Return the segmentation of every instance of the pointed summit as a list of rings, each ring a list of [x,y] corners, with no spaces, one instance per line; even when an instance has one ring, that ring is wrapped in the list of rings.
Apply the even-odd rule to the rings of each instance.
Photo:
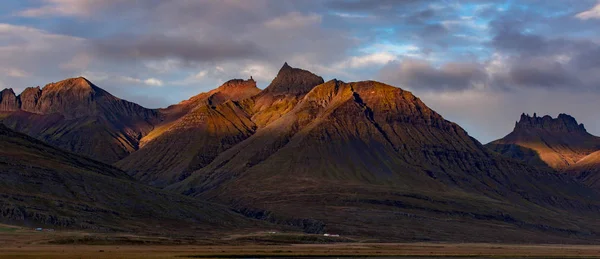
[[[288,94],[293,95],[306,94],[314,87],[325,82],[323,78],[312,73],[306,70],[290,67],[286,61],[272,82],[263,92],[275,95],[283,95]]]

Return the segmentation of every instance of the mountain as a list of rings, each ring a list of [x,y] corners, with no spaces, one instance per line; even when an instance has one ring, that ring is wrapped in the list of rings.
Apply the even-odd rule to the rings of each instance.
[[[0,124],[0,211],[0,222],[37,227],[90,229],[94,231],[123,231],[139,233],[197,235],[196,231],[201,231],[205,236],[214,231],[263,226],[234,213],[226,207],[193,199],[152,188],[132,181],[131,177],[115,167],[50,146],[38,140],[11,130]]]
[[[252,121],[256,123],[258,127],[263,127],[286,114],[293,109],[296,104],[314,87],[325,82],[323,78],[312,73],[306,70],[291,67],[286,62],[279,71],[277,75],[271,83],[262,91],[251,99],[245,100],[242,104],[251,115]]]
[[[600,226],[594,219],[600,209],[599,194],[566,176],[499,156],[489,151],[457,125],[446,120],[410,92],[374,81],[348,83],[332,80],[313,87],[300,88],[297,92],[308,91],[307,95],[285,92],[268,94],[268,88],[248,101],[242,101],[258,128],[255,133],[218,155],[208,164],[193,172],[184,180],[165,188],[190,196],[229,205],[247,216],[280,224],[296,226],[313,233],[323,232],[372,237],[377,240],[396,241],[418,240],[465,241],[557,242],[568,239],[595,239]],[[282,82],[276,89],[286,89],[285,85],[298,80]],[[265,106],[259,105],[261,100],[276,100]],[[286,105],[277,105],[283,99]],[[277,111],[271,115],[268,110]]]
[[[67,79],[56,83],[47,84],[42,90],[38,87],[26,89],[17,97],[11,89],[3,89],[0,104],[0,118],[3,124],[13,129],[27,134],[55,146],[109,163],[115,162],[123,158],[138,148],[140,139],[154,128],[154,124],[160,121],[159,115],[156,111],[144,108],[136,104],[117,98],[93,84],[84,77]]]
[[[181,103],[159,111],[166,119],[145,137],[141,139],[141,149],[115,164],[143,182],[162,187],[180,180],[184,178],[191,172],[198,169],[211,162],[217,154],[236,144],[254,133],[256,126],[250,119],[248,114],[239,105],[237,101],[251,97],[259,93],[260,89],[256,87],[256,83],[253,79],[247,80],[235,79],[227,82],[213,91],[201,94]]]
[[[591,187],[600,190],[600,150],[586,156],[580,160],[575,164],[566,169],[566,172],[574,176],[582,182]]]
[[[600,149],[600,138],[592,135],[587,132],[583,124],[578,124],[574,118],[565,114],[560,114],[557,118],[553,118],[547,115],[539,118],[535,113],[533,117],[528,115],[522,114],[520,120],[516,122],[514,130],[509,134],[503,138],[492,142],[486,145],[489,148],[506,156],[530,162],[539,165],[545,164],[555,170],[564,171],[573,166],[586,156]]]
[[[191,173],[207,165],[222,152],[234,146],[255,133],[260,128],[286,114],[314,87],[324,82],[322,78],[308,71],[292,67],[285,63],[269,86],[262,91],[256,87],[256,83],[253,79],[247,81],[236,79],[229,81],[213,91],[195,96],[189,100],[161,111],[161,114],[174,114],[177,119],[167,119],[164,126],[159,126],[140,141],[143,143],[141,149],[115,164],[143,182],[160,187],[164,187],[187,178]]]
[[[72,128],[63,134],[47,134],[59,143],[73,139],[66,137],[93,129],[101,129],[112,134],[123,129],[107,122],[88,128],[80,118],[92,118],[105,122],[105,118],[124,113],[124,123],[141,126],[125,132],[139,132],[132,145],[115,164],[136,180],[159,187],[164,187],[162,191],[131,182],[122,172],[114,172],[115,176],[93,174],[92,186],[74,190],[70,195],[86,195],[84,200],[111,211],[128,229],[149,226],[146,218],[158,215],[154,222],[173,222],[182,218],[200,221],[199,226],[212,219],[218,227],[231,221],[234,227],[250,226],[247,220],[238,215],[314,233],[336,233],[345,236],[369,237],[373,241],[532,242],[596,242],[599,238],[600,193],[565,174],[560,174],[548,167],[536,166],[502,156],[483,146],[458,125],[446,120],[410,92],[375,81],[345,83],[336,79],[328,81],[308,71],[292,67],[285,63],[269,87],[260,92],[253,80],[231,80],[216,89],[164,109],[125,113],[118,102],[96,97],[81,100],[79,88],[66,86],[71,97],[60,94],[44,109],[38,108],[48,87],[28,90],[16,97],[18,110],[3,112],[4,123],[14,126],[15,117],[32,117],[17,121],[53,133],[43,125],[55,120],[68,122]],[[530,122],[526,132],[572,132],[576,137],[563,140],[564,145],[582,142],[582,149],[595,150],[583,126],[561,115],[562,124],[546,120]],[[44,190],[39,183],[44,181],[65,182],[51,177],[7,181],[28,183],[13,192],[33,187]],[[106,156],[86,142],[70,142],[69,150],[90,149],[90,156]],[[536,158],[534,151],[514,145],[515,156],[527,156],[541,164],[544,157]],[[143,210],[130,212],[116,199],[128,204],[141,200]],[[56,209],[51,205],[38,205],[35,200],[20,198],[22,207],[33,203],[35,208]],[[13,92],[7,90],[2,107],[13,107]],[[75,103],[90,105],[85,110],[78,105],[63,110],[66,100],[80,100]],[[101,225],[116,229],[121,223],[110,224],[103,219],[113,216],[102,216]],[[587,155],[581,150],[563,156],[571,159]],[[34,161],[22,160],[13,175]],[[61,211],[49,215],[80,215],[76,212]],[[95,93],[109,94],[85,81]],[[61,189],[52,187],[49,196]],[[81,215],[95,217],[84,210]],[[71,202],[69,195],[60,198]],[[38,160],[47,166],[46,158]],[[108,113],[104,107],[114,107]],[[560,146],[559,151],[571,150]],[[54,168],[52,172],[66,173]],[[171,193],[184,194],[186,198]]]

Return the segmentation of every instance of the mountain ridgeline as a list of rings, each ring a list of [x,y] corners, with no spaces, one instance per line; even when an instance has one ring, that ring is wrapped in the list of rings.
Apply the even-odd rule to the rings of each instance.
[[[547,115],[539,118],[536,114],[532,116],[522,114],[513,131],[503,138],[492,142],[485,146],[509,158],[521,160],[533,165],[549,167],[555,170],[575,176],[585,183],[596,188],[600,188],[600,138],[587,132],[583,124],[579,124],[572,116],[565,114],[560,114],[555,119]]]
[[[249,226],[257,223],[311,233],[337,233],[347,236],[384,241],[559,242],[592,242],[600,239],[600,224],[596,219],[600,209],[600,193],[583,180],[595,181],[595,174],[577,175],[558,173],[554,168],[563,169],[597,150],[600,143],[570,116],[560,115],[558,119],[523,116],[512,134],[485,147],[455,123],[446,120],[409,91],[375,81],[345,82],[336,79],[327,81],[308,71],[292,67],[285,63],[268,87],[261,91],[254,80],[232,79],[216,89],[163,109],[150,110],[116,98],[82,78],[70,79],[38,89],[32,88],[16,97],[11,90],[3,91],[0,103],[3,124],[53,145],[109,163],[120,169],[104,165],[122,178],[130,177],[141,183],[160,188],[162,192],[198,202],[202,207],[216,204],[210,215],[226,215],[238,226]],[[184,213],[170,213],[169,218],[189,216]],[[540,153],[536,140],[548,145]],[[228,207],[234,214],[224,214],[220,206]],[[92,145],[95,138],[103,142],[104,146]],[[79,139],[82,135],[95,137]],[[207,222],[199,220],[201,226]]]
[[[20,95],[16,96],[12,89],[5,89],[0,100],[0,119],[6,126],[44,141],[52,145],[109,163],[118,161],[137,149],[139,145],[139,139],[153,129],[153,125],[159,120],[159,115],[156,111],[144,108],[136,104],[117,98],[85,79],[80,77],[49,84],[42,89],[38,87],[25,89]]]

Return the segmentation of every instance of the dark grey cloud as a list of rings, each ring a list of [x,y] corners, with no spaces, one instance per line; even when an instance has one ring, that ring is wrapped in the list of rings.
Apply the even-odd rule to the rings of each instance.
[[[533,60],[529,60],[520,62],[516,64],[512,64],[508,75],[510,83],[516,86],[529,87],[554,88],[566,88],[571,89],[581,84],[575,75],[569,71],[560,63],[555,61],[551,61],[543,59]]]
[[[227,38],[220,39],[216,38],[212,38],[207,40],[196,40],[190,37],[167,37],[163,35],[151,35],[143,36],[119,35],[119,36],[92,42],[92,47],[96,54],[103,57],[112,57],[118,59],[163,59],[172,58],[181,60],[188,63],[201,62],[209,62],[251,58],[260,58],[268,55],[256,43],[249,41],[239,41],[235,39]]]
[[[486,83],[487,76],[483,69],[477,64],[471,63],[448,63],[439,68],[435,68],[427,61],[411,59],[405,59],[405,60],[388,64],[380,72],[379,77],[386,82],[411,89],[446,91],[466,90]]]

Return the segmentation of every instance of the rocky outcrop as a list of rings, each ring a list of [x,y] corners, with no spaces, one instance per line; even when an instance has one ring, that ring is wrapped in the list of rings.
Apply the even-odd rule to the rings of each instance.
[[[523,113],[519,121],[515,123],[515,127],[514,131],[524,131],[534,129],[538,129],[547,131],[551,132],[566,133],[587,133],[587,132],[583,124],[578,124],[575,118],[569,115],[560,113],[557,118],[553,118],[548,115],[541,117],[537,117],[537,115],[530,116]]]
[[[27,112],[35,113],[39,112],[38,109],[38,104],[42,94],[42,91],[39,86],[34,88],[33,87],[29,87],[24,90],[19,96],[20,101],[21,105],[20,109]]]
[[[516,122],[514,130],[509,134],[503,138],[492,142],[486,145],[491,149],[508,157],[516,158],[521,160],[535,163],[541,159],[549,166],[557,170],[563,171],[574,165],[580,160],[593,152],[600,149],[600,138],[592,135],[587,132],[583,124],[578,124],[576,120],[572,116],[565,114],[561,114],[556,118],[547,115],[539,118],[535,113],[533,116],[522,114],[520,120]],[[508,147],[512,145],[521,146],[521,150]],[[521,152],[524,150],[530,150],[534,152]]]
[[[19,109],[19,102],[17,97],[14,92],[11,88],[7,88],[9,89],[5,89],[0,92],[0,112],[3,111],[15,111]]]

